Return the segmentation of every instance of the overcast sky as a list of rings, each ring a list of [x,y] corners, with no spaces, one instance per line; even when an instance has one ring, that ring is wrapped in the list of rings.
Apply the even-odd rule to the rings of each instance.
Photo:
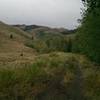
[[[49,26],[54,27],[65,27],[69,29],[75,28],[77,25],[77,19],[81,18],[81,16],[80,12],[81,12],[80,8],[82,8],[82,5],[81,0],[0,0],[0,20],[9,24],[33,24]]]

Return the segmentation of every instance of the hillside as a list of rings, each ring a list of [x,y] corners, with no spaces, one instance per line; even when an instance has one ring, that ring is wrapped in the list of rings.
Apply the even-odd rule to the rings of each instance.
[[[13,27],[15,27],[19,28],[25,32],[26,32],[32,36],[31,39],[34,41],[30,42],[28,42],[25,44],[29,47],[33,48],[39,53],[47,53],[56,51],[60,51],[67,52],[71,51],[72,47],[72,41],[75,36],[75,34],[77,30],[78,29],[74,30],[69,30],[62,28],[52,28],[44,26],[34,25],[13,25]]]
[[[77,53],[72,53],[72,49],[75,41],[75,33],[67,34],[68,35],[62,34],[61,29],[59,32],[56,29],[50,30],[46,27],[41,28],[37,26],[32,27],[32,31],[26,31],[22,29],[22,28],[26,26],[21,26],[21,28],[18,26],[13,26],[0,22],[0,100],[100,100],[100,66],[92,62],[84,55]],[[32,32],[33,32],[34,29],[34,36]]]
[[[17,27],[23,30],[24,31],[31,33],[31,34],[35,32],[36,33],[41,32],[54,33],[60,34],[69,35],[75,33],[77,30],[78,29],[70,30],[63,28],[51,28],[46,26],[32,25],[14,25],[12,26]]]
[[[68,32],[68,30],[64,29],[53,29],[48,27],[33,25],[29,26],[23,25],[18,25],[12,26],[14,25],[8,25],[2,22],[0,22],[0,61],[1,63],[14,62],[18,62],[18,63],[22,61],[23,62],[33,60],[34,56],[36,52],[41,53],[45,53],[57,51],[62,51],[66,52],[68,49],[70,36],[72,37],[75,35],[70,35],[69,34],[65,35],[61,33],[65,31]],[[25,57],[22,57],[23,56]]]
[[[19,60],[20,62],[20,59],[24,60],[25,59],[30,59],[32,56],[32,60],[33,59],[32,55],[34,55],[34,50],[26,46],[25,47],[25,43],[28,41],[31,41],[30,36],[31,38],[31,35],[26,33],[26,32],[23,31],[18,28],[15,28],[9,25],[5,24],[1,22],[0,23],[0,63],[2,63],[13,62]],[[21,58],[20,57],[21,54],[24,55],[24,58]]]

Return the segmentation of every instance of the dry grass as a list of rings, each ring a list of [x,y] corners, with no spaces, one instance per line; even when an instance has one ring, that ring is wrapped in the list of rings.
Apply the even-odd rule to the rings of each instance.
[[[33,62],[35,54],[35,51],[31,48],[28,47],[24,45],[27,41],[31,41],[30,37],[31,36],[27,34],[29,33],[26,33],[17,28],[14,28],[3,23],[0,23],[0,66],[4,65],[7,64],[5,65],[14,64],[19,64],[23,63],[22,64],[30,62],[30,63]],[[13,37],[11,40],[10,36],[12,33]]]

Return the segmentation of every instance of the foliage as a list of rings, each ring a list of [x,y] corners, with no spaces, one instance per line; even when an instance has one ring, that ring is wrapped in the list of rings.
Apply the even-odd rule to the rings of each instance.
[[[10,38],[11,39],[13,39],[13,35],[11,33]]]
[[[34,42],[28,43],[26,45],[35,49],[37,50],[35,51],[38,51],[40,53],[45,53],[57,51],[71,52],[72,46],[72,39],[66,36],[59,34],[51,33],[47,33],[41,32],[43,33],[37,33],[35,39],[32,41]]]
[[[76,40],[76,44],[77,50],[86,55],[92,60],[96,62],[96,63],[100,63],[100,6],[97,6],[100,4],[99,0],[86,0],[87,2],[86,1],[87,7],[87,9],[84,14],[85,14],[83,18],[82,25],[78,32],[77,36],[75,42]]]

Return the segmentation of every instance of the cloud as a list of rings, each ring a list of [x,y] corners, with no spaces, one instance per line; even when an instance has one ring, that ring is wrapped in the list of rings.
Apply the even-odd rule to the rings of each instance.
[[[0,0],[0,20],[7,22],[5,23],[14,24],[36,24],[49,26],[54,27],[65,27],[70,29],[75,27],[76,25],[77,27],[77,19],[81,18],[80,11],[80,9],[82,6],[81,0]]]

